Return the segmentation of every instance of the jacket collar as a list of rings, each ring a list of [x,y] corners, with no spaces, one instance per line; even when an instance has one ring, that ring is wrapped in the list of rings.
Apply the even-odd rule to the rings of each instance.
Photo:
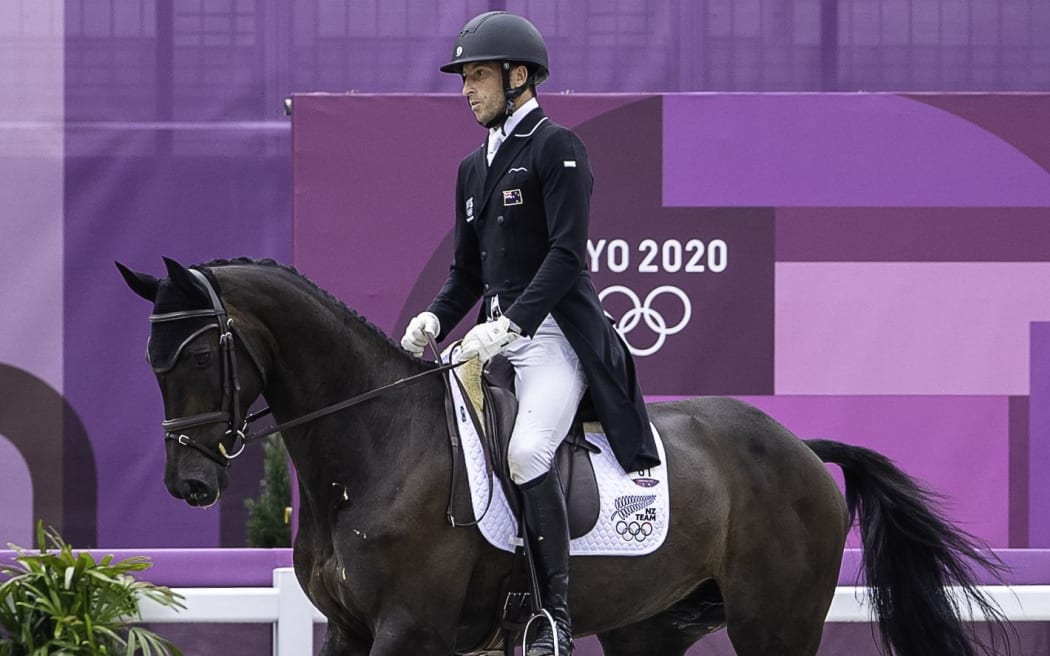
[[[492,133],[497,131],[501,132],[504,136],[514,134],[516,129],[523,119],[540,107],[538,101],[534,96],[524,103],[509,116],[506,119],[502,125],[496,128],[490,129],[490,139]]]

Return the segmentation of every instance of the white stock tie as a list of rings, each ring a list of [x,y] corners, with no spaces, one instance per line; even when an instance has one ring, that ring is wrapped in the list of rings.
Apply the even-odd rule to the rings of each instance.
[[[490,166],[494,158],[494,157],[505,137],[501,129],[493,129],[489,133],[487,148],[487,161]]]

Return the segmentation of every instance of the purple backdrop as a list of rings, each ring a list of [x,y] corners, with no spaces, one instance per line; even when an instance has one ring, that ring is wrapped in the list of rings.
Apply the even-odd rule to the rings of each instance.
[[[692,304],[690,322],[644,362],[646,389],[661,396],[708,391],[746,396],[801,431],[882,446],[955,498],[954,516],[1000,545],[1049,546],[1044,467],[1050,459],[1046,197],[1050,150],[1046,96],[922,93],[929,91],[1050,91],[1050,5],[1042,0],[753,0],[578,0],[394,0],[259,2],[248,0],[14,0],[0,4],[0,77],[10,100],[0,127],[0,304],[8,311],[0,325],[0,426],[0,542],[29,543],[33,519],[44,518],[78,546],[238,546],[244,544],[244,498],[257,490],[261,452],[250,450],[219,510],[195,513],[169,498],[161,487],[160,398],[142,358],[147,307],[122,287],[111,261],[159,272],[161,254],[192,261],[243,255],[294,261],[390,331],[431,294],[447,261],[450,162],[480,138],[456,100],[440,96],[367,97],[364,93],[453,93],[457,80],[437,72],[460,25],[479,11],[502,8],[526,14],[546,33],[554,72],[541,91],[557,120],[578,127],[601,164],[596,210],[636,212],[636,220],[596,224],[595,276],[611,286],[626,278],[643,299],[661,283],[680,287]],[[292,232],[292,135],[280,102],[292,92],[353,90],[367,116],[386,108],[365,131],[342,123],[346,108],[330,108],[338,122],[296,161],[295,184],[336,185],[341,196],[298,195],[295,209],[317,214]],[[881,96],[580,96],[654,91],[914,91]],[[415,165],[427,173],[407,190],[353,186],[381,171],[394,181]],[[687,376],[673,352],[688,338],[704,356]],[[651,300],[670,321],[682,317],[678,297],[665,293]],[[399,158],[369,159],[408,131]],[[656,345],[643,323],[629,336],[640,349]],[[941,445],[957,447],[951,469],[930,455]],[[682,270],[702,244],[704,273]],[[385,279],[351,276],[369,262]],[[652,251],[657,271],[643,275],[637,268]],[[295,121],[312,119],[308,101],[297,106]],[[720,239],[728,246],[728,267],[719,268]],[[623,293],[609,293],[610,306],[628,301]],[[406,248],[404,221],[417,231]]]

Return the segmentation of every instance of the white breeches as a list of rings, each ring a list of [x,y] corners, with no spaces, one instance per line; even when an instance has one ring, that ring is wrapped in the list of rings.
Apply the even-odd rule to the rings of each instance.
[[[509,470],[512,480],[517,484],[528,482],[548,472],[552,467],[555,451],[567,434],[586,387],[586,382],[576,354],[553,318],[549,314],[532,337],[517,339],[503,353],[515,367],[515,388],[518,405],[516,421],[508,449]]]

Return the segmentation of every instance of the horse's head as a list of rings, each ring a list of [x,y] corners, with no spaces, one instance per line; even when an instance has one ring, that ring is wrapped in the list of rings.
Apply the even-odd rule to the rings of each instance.
[[[165,257],[168,278],[160,279],[116,264],[128,285],[135,293],[153,303],[147,359],[160,385],[165,415],[163,425],[166,447],[165,483],[170,493],[191,505],[206,507],[216,502],[228,483],[227,467],[244,447],[243,421],[249,405],[263,392],[265,370],[245,340],[243,326],[237,325],[222,301],[217,281],[208,269],[189,269]]]

